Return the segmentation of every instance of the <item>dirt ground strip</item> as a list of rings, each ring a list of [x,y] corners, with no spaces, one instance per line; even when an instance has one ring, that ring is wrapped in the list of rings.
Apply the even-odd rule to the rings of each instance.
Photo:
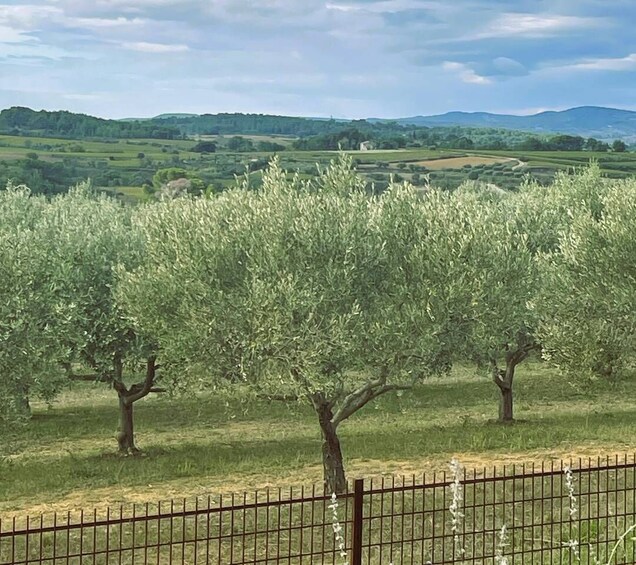
[[[76,512],[80,510],[92,513],[94,509],[100,514],[108,507],[129,506],[133,504],[152,503],[174,499],[203,497],[248,492],[270,488],[310,487],[321,484],[322,465],[314,465],[276,475],[257,472],[226,477],[205,476],[185,479],[172,480],[154,484],[121,487],[115,486],[75,491],[55,499],[36,501],[26,498],[0,502],[0,519],[4,520],[16,517],[21,520],[28,516],[50,515],[54,512]],[[442,457],[415,459],[406,461],[354,460],[348,464],[347,470],[349,479],[362,477],[377,480],[388,476],[421,478],[423,473],[448,471],[450,459],[455,457],[470,474],[474,468],[480,476],[484,469],[491,473],[494,466],[529,465],[571,460],[576,468],[580,459],[584,460],[582,466],[586,466],[589,458],[595,461],[599,457],[622,458],[634,446],[617,444],[609,445],[588,444],[569,448],[535,451],[519,452],[508,454],[500,452],[485,453],[457,453]]]

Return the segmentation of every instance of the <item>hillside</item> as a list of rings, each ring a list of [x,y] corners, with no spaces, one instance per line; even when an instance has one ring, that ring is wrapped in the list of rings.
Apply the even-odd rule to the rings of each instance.
[[[37,111],[24,107],[13,107],[0,111],[0,134],[47,136],[79,139],[96,138],[111,138],[126,139],[139,138],[172,139],[180,137],[179,130],[166,124],[150,122],[108,120],[83,114],[72,113],[67,111]]]
[[[539,133],[563,133],[607,140],[619,138],[631,142],[636,141],[636,112],[610,108],[585,106],[561,111],[549,111],[527,116],[521,116],[480,112],[451,112],[439,115],[407,117],[393,120],[403,125],[428,126],[465,126],[513,129]]]
[[[302,137],[331,133],[341,130],[348,123],[367,130],[375,129],[400,128],[394,124],[371,124],[363,120],[348,121],[261,114],[227,113],[217,114],[187,115],[171,114],[163,114],[152,119],[153,123],[172,126],[189,135],[223,135],[234,134],[257,135],[282,135]]]
[[[607,140],[622,139],[630,143],[636,142],[636,112],[606,108],[588,107],[575,108],[560,112],[545,112],[531,116],[500,115],[480,112],[476,113],[456,112],[431,116],[418,116],[393,120],[378,119],[358,120],[326,119],[260,114],[227,113],[213,114],[163,114],[153,118],[136,120],[132,118],[121,120],[106,119],[63,111],[37,111],[22,107],[13,107],[0,112],[0,134],[75,139],[182,139],[187,136],[250,135],[282,136],[300,138],[296,148],[305,150],[346,149],[357,149],[362,141],[371,140],[377,149],[396,149],[412,143],[462,149],[502,149],[521,146],[524,140],[537,135],[544,141],[557,133]],[[525,149],[564,150],[577,148],[545,145],[545,147],[525,147]]]

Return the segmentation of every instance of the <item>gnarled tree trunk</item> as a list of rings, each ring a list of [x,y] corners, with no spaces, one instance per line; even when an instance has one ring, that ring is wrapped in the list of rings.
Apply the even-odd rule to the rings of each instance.
[[[127,388],[122,379],[123,368],[120,358],[116,357],[114,361],[114,374],[113,387],[116,391],[118,395],[120,412],[120,423],[117,435],[118,447],[120,453],[128,455],[137,455],[140,451],[136,446],[134,440],[134,403],[138,400],[145,397],[151,392],[160,392],[163,390],[154,388],[157,365],[155,356],[150,356],[147,361],[146,377],[143,383],[136,383]]]
[[[347,486],[342,453],[339,439],[337,435],[337,425],[333,421],[333,413],[331,404],[325,400],[324,395],[318,393],[314,395],[313,403],[317,413],[321,430],[322,438],[322,456],[325,488],[327,493],[333,493],[340,494],[346,491]]]
[[[539,347],[530,334],[525,331],[520,331],[517,335],[517,343],[515,348],[506,350],[506,365],[505,369],[500,369],[497,365],[497,360],[494,356],[490,360],[490,364],[492,371],[492,379],[499,389],[501,396],[499,399],[499,421],[503,423],[509,423],[514,420],[513,407],[512,387],[515,376],[515,370],[518,364],[522,362],[528,356],[532,350]]]
[[[514,421],[513,406],[513,385],[516,366],[527,358],[528,354],[536,347],[536,343],[524,335],[518,338],[518,346],[513,350],[507,351],[505,357],[506,364],[505,369],[499,369],[497,365],[496,359],[492,358],[491,363],[492,376],[494,382],[500,390],[499,415],[499,422],[504,423],[510,423]]]
[[[503,423],[508,423],[513,421],[513,383],[515,366],[508,363],[505,370],[495,369],[496,373],[493,375],[494,381],[497,385],[500,391],[499,410],[499,421]]]
[[[125,395],[119,395],[120,419],[120,423],[117,437],[119,452],[123,454],[136,454],[140,452],[136,447],[134,441],[134,419],[133,417],[134,403],[127,403]]]

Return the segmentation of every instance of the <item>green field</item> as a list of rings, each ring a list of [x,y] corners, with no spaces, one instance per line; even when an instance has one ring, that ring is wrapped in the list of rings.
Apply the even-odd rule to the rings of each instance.
[[[128,140],[94,141],[17,136],[0,136],[0,176],[35,186],[41,177],[47,178],[46,171],[29,174],[28,170],[38,167],[28,160],[59,166],[59,170],[49,174],[60,187],[91,177],[97,187],[106,189],[127,201],[133,202],[143,197],[142,184],[152,184],[152,178],[157,170],[170,167],[180,167],[201,178],[205,184],[221,190],[234,184],[236,176],[242,175],[247,167],[258,173],[253,177],[257,184],[261,171],[273,154],[265,152],[236,153],[225,150],[222,145],[232,136],[200,136],[218,142],[222,150],[212,154],[191,152],[198,140]],[[392,178],[398,181],[407,180],[418,186],[429,184],[451,189],[468,180],[477,180],[507,189],[516,189],[528,176],[547,184],[558,170],[568,171],[585,166],[592,159],[598,161],[604,174],[615,179],[636,175],[636,153],[557,152],[551,151],[478,151],[424,148],[420,149],[350,151],[360,174],[379,191],[385,188]],[[282,165],[288,170],[300,172],[304,179],[316,175],[318,164],[324,166],[337,155],[335,151],[298,151],[290,149],[281,152]],[[278,143],[290,148],[293,137],[245,135],[245,139]],[[431,167],[425,165],[431,160],[440,161]],[[23,180],[19,172],[20,168],[27,170]]]
[[[0,456],[0,517],[60,509],[101,507],[122,502],[144,502],[209,493],[246,491],[257,487],[320,483],[322,475],[319,428],[311,411],[302,406],[266,401],[243,402],[218,396],[175,398],[156,396],[139,402],[136,411],[136,432],[144,457],[124,458],[117,456],[114,437],[118,416],[115,393],[99,385],[83,384],[65,392],[51,407],[35,403],[33,419],[28,424],[4,433]],[[630,452],[636,439],[636,409],[631,401],[636,393],[636,375],[619,382],[572,382],[540,363],[520,365],[516,385],[516,424],[497,425],[497,391],[489,379],[468,367],[457,367],[448,379],[435,378],[411,392],[380,398],[341,426],[342,441],[349,478],[386,474],[417,473],[433,469],[445,469],[454,455],[467,467],[509,463]]]

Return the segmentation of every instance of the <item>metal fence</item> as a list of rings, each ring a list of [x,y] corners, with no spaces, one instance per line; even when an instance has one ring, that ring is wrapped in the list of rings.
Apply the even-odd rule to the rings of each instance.
[[[436,473],[419,477],[356,480],[351,491],[338,497],[336,504],[319,489],[272,489],[248,494],[219,496],[125,507],[99,512],[60,513],[34,518],[0,520],[0,565],[48,564],[52,565],[195,564],[235,565],[252,564],[380,564],[505,563],[511,564],[604,563],[636,563],[636,459],[627,456],[610,460],[590,460],[544,465],[520,465]],[[342,531],[334,534],[334,509]]]

